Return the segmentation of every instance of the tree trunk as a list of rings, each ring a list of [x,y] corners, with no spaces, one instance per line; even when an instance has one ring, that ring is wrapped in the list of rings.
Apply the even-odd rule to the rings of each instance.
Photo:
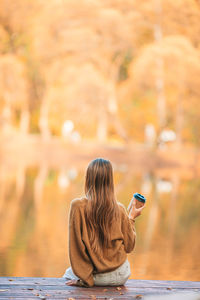
[[[46,103],[44,101],[41,106],[40,113],[39,126],[43,140],[47,140],[49,139],[51,135],[48,124],[48,108]]]
[[[16,202],[20,202],[21,199],[24,192],[26,177],[26,169],[24,164],[22,164],[18,167],[16,175]]]
[[[128,139],[126,132],[121,123],[118,117],[118,106],[117,102],[116,91],[115,82],[112,82],[109,86],[108,104],[108,111],[112,124],[114,127],[117,133],[123,140],[127,141]]]
[[[158,134],[163,130],[166,125],[166,100],[164,88],[164,70],[163,66],[164,64],[163,59],[159,54],[156,59],[156,77],[155,84],[157,95],[157,110],[159,127]],[[161,24],[162,12],[162,7],[161,0],[154,0],[156,19],[156,21],[154,25],[154,38],[156,43],[158,43],[162,40],[163,36]]]
[[[20,132],[23,134],[28,134],[29,128],[30,117],[30,113],[29,113],[28,109],[23,109],[21,113],[20,122]]]
[[[176,121],[174,122],[176,122],[175,127],[176,125],[176,143],[177,147],[179,147],[180,148],[182,144],[182,134],[184,119],[183,113],[182,100],[180,95],[179,94],[177,101],[176,117]]]
[[[2,130],[3,134],[9,134],[12,128],[11,119],[12,121],[12,112],[10,107],[8,103],[7,102],[2,111],[1,119],[2,117]]]
[[[106,109],[101,108],[98,115],[97,133],[97,138],[99,142],[105,142],[107,141],[108,131],[107,118],[107,114],[105,110]]]

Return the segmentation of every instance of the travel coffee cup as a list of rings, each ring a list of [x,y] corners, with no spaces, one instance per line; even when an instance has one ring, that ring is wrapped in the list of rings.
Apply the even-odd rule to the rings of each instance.
[[[136,208],[140,208],[141,207],[145,204],[146,200],[146,198],[142,195],[138,193],[134,193],[133,198],[132,198],[130,203],[128,207],[128,210],[129,212],[131,208],[133,203],[134,197],[136,200]]]

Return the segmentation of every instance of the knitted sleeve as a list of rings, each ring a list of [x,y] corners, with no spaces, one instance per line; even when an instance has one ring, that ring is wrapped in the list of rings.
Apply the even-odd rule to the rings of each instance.
[[[85,286],[91,287],[95,284],[94,283],[92,272],[93,272],[93,267],[89,257],[88,256],[85,250],[85,246],[83,242],[81,233],[82,229],[81,215],[80,210],[76,201],[72,201],[70,209],[69,218],[69,255],[72,269],[75,275],[81,279],[84,282]]]
[[[124,248],[127,254],[134,250],[136,238],[135,223],[135,221],[129,218],[125,207],[123,205],[122,208],[123,206],[122,212],[123,210],[122,217],[121,228],[123,236],[124,242]]]

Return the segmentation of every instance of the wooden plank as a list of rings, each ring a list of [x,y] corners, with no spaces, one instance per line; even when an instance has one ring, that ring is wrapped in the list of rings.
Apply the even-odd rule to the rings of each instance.
[[[112,291],[103,291],[103,289],[100,291],[96,291],[92,289],[88,290],[82,289],[79,292],[76,288],[76,290],[41,290],[43,291],[37,290],[21,290],[17,289],[9,290],[0,293],[0,297],[15,297],[15,296],[27,298],[32,297],[36,297],[40,298],[40,296],[43,296],[48,299],[57,297],[58,299],[61,298],[65,298],[70,297],[79,299],[80,297],[81,296],[85,298],[91,298],[94,296],[100,298],[120,298],[125,296],[127,297],[131,297],[135,296],[139,294],[144,296],[147,295],[163,295],[181,292],[180,291],[175,289],[173,290],[161,289],[157,290],[149,288],[145,288],[147,289],[138,289],[134,291],[130,290]],[[183,295],[186,292],[182,290]],[[197,294],[200,295],[200,293]]]
[[[159,291],[172,290],[195,290],[200,292],[200,286],[199,288],[195,287],[188,287],[190,288],[184,287],[174,287],[170,286],[160,287],[156,286],[142,287],[137,287],[129,286],[131,287],[126,286],[112,287],[102,287],[84,288],[77,287],[64,285],[57,285],[59,286],[51,285],[34,285],[28,284],[30,285],[23,284],[25,285],[19,284],[21,285],[15,284],[3,284],[5,285],[0,285],[0,289],[4,289],[15,290],[28,290],[49,291],[53,291],[57,290],[62,291],[68,291],[68,290],[72,291],[76,290],[81,291],[95,291],[96,293],[101,292],[104,290],[114,293],[117,290],[125,291],[129,291],[133,292],[139,290],[155,290]]]
[[[156,287],[154,288],[160,287],[164,287],[189,288],[200,288],[200,282],[198,281],[193,282],[191,281],[170,281],[152,280],[129,280],[126,282],[126,286],[131,287]]]
[[[61,285],[65,284],[66,280],[67,279],[61,278],[56,278],[50,277],[50,278],[32,277],[0,277],[0,284],[6,283],[10,282],[10,283],[14,282],[18,284],[30,283],[33,284],[38,283],[43,285],[44,284],[58,285],[62,284]]]
[[[89,296],[88,297],[83,295],[74,296],[73,295],[73,299],[78,300],[82,300],[87,299],[92,300],[97,299],[95,300],[101,299],[108,300],[121,299],[119,300],[125,299],[129,299],[134,300],[132,299],[149,300],[159,300],[163,299],[164,300],[168,299],[179,300],[199,300],[199,295],[192,294],[190,293],[181,295],[179,292],[178,294],[168,295],[138,295],[132,296],[134,295],[129,296],[125,295],[108,297],[102,296],[97,296],[96,298]],[[34,296],[25,296],[15,295],[14,297],[10,296],[7,296],[0,299],[6,300],[9,299],[30,299],[30,300],[34,299],[41,300],[41,298]],[[45,300],[62,299],[69,300],[72,296],[67,297],[63,295],[58,295],[60,296],[56,296],[46,297],[46,299],[42,299]]]
[[[173,289],[172,290],[162,289],[156,290],[149,288],[145,289],[138,289],[134,291],[130,290],[123,291],[108,291],[104,292],[102,288],[102,291],[96,291],[92,289],[86,291],[86,290],[81,289],[80,291],[76,290],[61,290],[63,291],[57,290],[43,290],[41,291],[36,289],[34,290],[27,290],[11,289],[13,290],[2,289],[6,291],[4,292],[0,292],[0,295],[13,295],[17,294],[24,295],[47,294],[51,295],[55,294],[78,295],[82,294],[83,295],[92,295],[94,294],[98,296],[104,295],[105,296],[117,296],[125,294],[127,295],[148,294],[155,294],[153,293],[160,294],[166,294],[174,292],[180,292],[184,293],[186,291],[184,290],[179,291],[181,290]],[[196,292],[194,288],[193,292]]]
[[[80,299],[140,299],[136,297],[141,294],[143,299],[147,299],[152,295],[157,296],[174,295],[178,293],[185,296],[187,291],[191,293],[196,297],[195,295],[200,296],[200,282],[180,281],[167,281],[145,280],[128,280],[125,286],[111,287],[100,287],[84,288],[66,285],[67,280],[60,278],[45,278],[23,277],[0,277],[0,298],[5,300],[10,299],[42,299],[42,297],[49,300],[52,299],[70,299],[68,298]]]
[[[130,287],[156,287],[154,288],[161,287],[167,287],[186,288],[200,288],[200,282],[198,281],[194,282],[190,281],[171,281],[151,280],[137,280],[131,279],[126,282],[125,286]],[[31,284],[36,285],[34,284],[47,285],[56,285],[56,286],[60,285],[64,285],[67,281],[66,279],[62,278],[48,278],[28,277],[0,277],[0,285],[3,284],[13,283],[18,284]]]

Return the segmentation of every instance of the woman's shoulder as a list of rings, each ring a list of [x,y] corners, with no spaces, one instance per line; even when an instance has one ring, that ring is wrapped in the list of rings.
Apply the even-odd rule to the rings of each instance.
[[[76,198],[71,201],[71,208],[79,207],[84,206],[87,204],[88,199],[85,197],[79,197],[81,198]]]
[[[117,202],[118,206],[121,212],[127,214],[127,210],[125,206],[125,205],[118,201]]]

